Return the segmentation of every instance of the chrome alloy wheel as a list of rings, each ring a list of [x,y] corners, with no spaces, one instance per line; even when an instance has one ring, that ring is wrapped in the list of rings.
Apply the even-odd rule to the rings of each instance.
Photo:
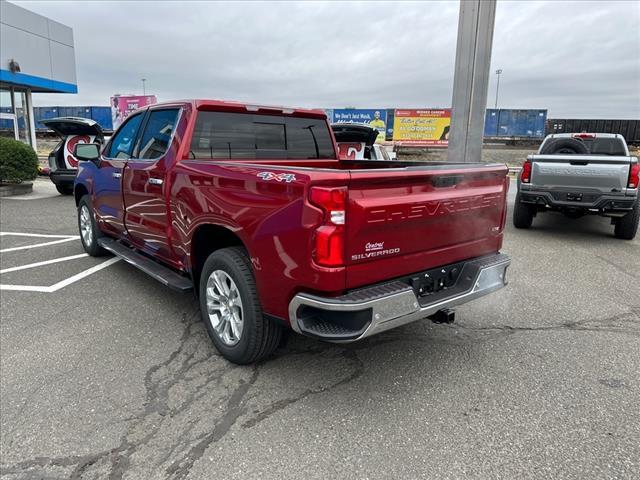
[[[232,278],[225,272],[221,270],[214,270],[207,280],[206,291],[206,302],[208,315],[210,323],[220,340],[228,346],[233,346],[238,343],[241,337],[243,329],[243,307],[239,290]]]
[[[92,244],[92,225],[90,213],[88,208],[86,205],[82,205],[80,212],[80,231],[84,244],[89,248]]]

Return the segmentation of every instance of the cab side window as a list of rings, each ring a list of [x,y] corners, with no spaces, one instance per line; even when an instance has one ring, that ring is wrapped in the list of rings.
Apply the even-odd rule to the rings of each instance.
[[[143,118],[145,114],[138,114],[127,119],[111,140],[107,157],[125,160],[131,158],[137,133]]]
[[[170,142],[175,126],[178,115],[178,109],[163,109],[161,110],[152,110],[150,114],[144,130],[140,144],[138,157],[141,159],[155,159],[160,157],[165,154],[169,147]]]

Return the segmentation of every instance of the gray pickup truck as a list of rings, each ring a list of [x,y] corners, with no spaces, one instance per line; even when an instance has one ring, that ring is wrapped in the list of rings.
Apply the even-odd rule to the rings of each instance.
[[[631,156],[624,138],[618,134],[566,133],[548,135],[540,146],[537,154],[528,156],[518,178],[518,189],[513,218],[515,228],[530,228],[534,217],[541,212],[556,211],[573,218],[590,215],[610,216],[616,237],[630,240],[636,236],[640,215],[640,202],[638,198],[638,188],[640,173],[638,158]]]

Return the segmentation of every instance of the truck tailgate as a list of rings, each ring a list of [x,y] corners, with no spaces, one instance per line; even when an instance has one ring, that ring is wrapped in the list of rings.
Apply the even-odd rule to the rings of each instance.
[[[346,227],[347,289],[418,272],[425,269],[443,265],[497,251],[501,246],[506,208],[506,195],[509,183],[506,165],[473,165],[424,166],[381,170],[351,170]]]
[[[596,190],[602,193],[623,192],[627,185],[631,161],[631,157],[612,156],[576,155],[532,155],[527,158],[532,162],[531,186],[536,189],[563,189]]]

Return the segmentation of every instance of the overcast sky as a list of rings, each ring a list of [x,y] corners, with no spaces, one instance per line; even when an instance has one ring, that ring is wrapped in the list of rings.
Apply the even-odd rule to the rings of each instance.
[[[301,3],[273,2],[99,2],[15,1],[19,5],[72,27],[74,31],[79,94],[75,95],[34,94],[35,105],[107,105],[112,93],[142,94],[141,78],[146,77],[147,92],[163,100],[194,97],[215,98],[297,106],[382,108],[405,107],[446,107],[451,101],[459,2],[396,2],[328,3],[309,1]],[[499,108],[547,108],[551,117],[640,118],[640,1],[532,2],[498,0],[491,69],[501,68]],[[488,102],[491,108],[495,101],[495,77],[493,73]]]

